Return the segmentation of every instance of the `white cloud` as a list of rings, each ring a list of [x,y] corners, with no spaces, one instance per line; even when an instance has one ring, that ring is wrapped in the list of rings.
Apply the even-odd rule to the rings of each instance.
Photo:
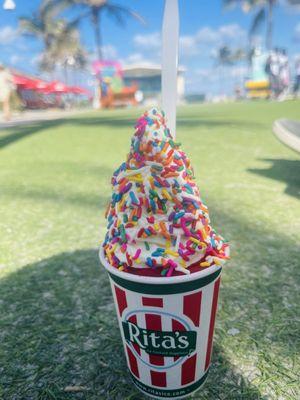
[[[116,47],[110,44],[109,44],[101,47],[102,52],[104,60],[114,60],[119,58],[118,56],[118,52]],[[88,61],[91,62],[98,60],[98,56],[96,53],[92,52],[93,53],[88,54]]]
[[[293,15],[298,12],[300,12],[300,4],[295,2],[294,0],[294,2],[286,0],[279,0],[282,6],[284,6],[286,11],[290,14],[294,14]]]
[[[137,63],[142,64],[154,64],[156,60],[147,58],[141,53],[131,53],[133,54],[129,54],[123,61],[124,63],[129,64],[133,64]]]
[[[231,66],[229,69],[229,76],[231,76],[233,78],[238,78],[245,77],[249,71],[248,67],[243,65],[239,65],[241,66]]]
[[[217,47],[230,42],[231,45],[240,45],[246,38],[246,32],[239,24],[229,24],[227,25],[223,25],[216,29],[214,29],[208,26],[203,27],[193,34],[181,36],[179,44],[180,46],[179,52],[181,57],[192,57],[200,54],[204,50],[208,48],[212,50],[211,46]],[[133,40],[136,47],[143,52],[147,50],[147,53],[154,52],[158,55],[161,48],[161,35],[158,31],[146,34],[139,34],[135,36]]]
[[[108,44],[109,45],[104,45],[102,48],[103,55],[105,59],[116,59],[117,57],[117,52],[118,54],[116,47],[112,45]]]
[[[40,53],[38,54],[37,54],[31,58],[30,63],[33,66],[38,66],[39,62],[40,63],[42,59],[42,54]]]
[[[206,80],[212,81],[216,81],[218,79],[218,75],[220,71],[220,69],[216,67],[213,67],[209,68],[200,68],[195,70],[195,75]],[[226,73],[226,76],[234,78],[239,77],[245,76],[247,74],[248,70],[247,66],[240,65],[238,66],[227,66],[226,69],[222,69],[223,73]]]
[[[150,58],[145,56],[144,54],[137,52],[135,53],[129,54],[128,56],[120,60],[121,65],[128,65],[137,64],[141,64],[145,66],[151,66],[160,64],[160,60],[157,56],[157,58],[153,57]]]
[[[217,48],[223,44],[229,43],[236,46],[246,39],[246,31],[237,24],[230,24],[228,25],[223,25],[216,29],[206,26],[200,29],[193,35],[184,36],[180,38],[180,54],[183,56],[193,56],[197,55],[201,52],[209,47],[210,49],[209,53],[214,54]]]
[[[187,36],[182,36],[180,37],[179,46],[180,47],[179,50],[181,55],[184,56],[190,57],[191,56],[197,55],[199,51],[197,43],[195,39],[195,37],[186,35]]]
[[[9,62],[10,60],[10,64],[15,65],[19,63],[23,58],[16,54],[12,54],[14,55],[11,55]]]
[[[130,54],[126,59],[126,62],[129,63],[140,63],[144,61],[144,56],[140,53],[134,53]]]
[[[236,24],[231,24],[227,25],[224,25],[219,27],[218,32],[220,39],[224,38],[229,39],[233,39],[238,38],[240,39],[246,36],[246,32],[240,25]]]
[[[240,41],[246,39],[246,32],[240,25],[236,24],[229,24],[227,25],[222,25],[216,29],[207,26],[200,29],[196,34],[196,38],[198,43],[207,44],[220,44],[224,43],[228,41]]]
[[[219,36],[218,31],[206,26],[197,31],[195,37],[198,43],[206,43],[204,44],[215,43],[217,40],[218,42]]]
[[[293,53],[291,57],[293,62],[297,61],[295,60],[300,60],[300,53]]]
[[[186,93],[205,93],[208,95],[232,94],[236,86],[243,87],[244,83],[244,79],[247,74],[247,67],[240,65],[234,66],[228,66],[224,68],[220,68],[216,66],[191,69],[188,76],[186,80]]]
[[[148,49],[159,49],[161,45],[161,36],[159,32],[151,32],[153,33],[145,34],[141,34],[135,35],[133,40],[135,45],[138,47]]]
[[[156,59],[159,55],[161,50],[161,34],[158,32],[154,32],[147,34],[139,34],[135,36],[133,40],[136,47],[142,51],[147,51],[147,55],[151,53],[152,57],[154,56]],[[189,56],[197,54],[197,44],[194,36],[186,35],[180,37],[180,53],[186,56]]]
[[[295,26],[294,31],[294,38],[298,41],[300,41],[300,23],[299,23]]]
[[[206,93],[217,92],[217,88],[219,87],[220,78],[219,71],[212,67],[210,68],[208,67],[198,68],[199,69],[190,70],[186,80],[186,93]]]
[[[212,68],[204,68],[196,69],[195,74],[197,76],[198,80],[204,81],[207,83],[216,82],[218,79],[218,72],[215,68],[211,67]]]
[[[11,43],[15,40],[18,35],[16,29],[9,25],[7,25],[0,28],[0,45],[6,45]]]
[[[200,77],[204,77],[204,78],[208,77],[211,73],[211,69],[209,68],[199,68],[201,69],[196,69],[195,73]]]

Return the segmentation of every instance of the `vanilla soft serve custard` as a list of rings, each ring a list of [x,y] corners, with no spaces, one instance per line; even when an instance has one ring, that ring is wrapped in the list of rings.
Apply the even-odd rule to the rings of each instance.
[[[174,142],[165,120],[164,113],[154,108],[138,119],[127,159],[114,173],[112,179],[112,197],[106,215],[108,223],[106,236],[103,245],[104,253],[110,265],[124,272],[130,272],[138,268],[139,275],[149,269],[161,276],[169,277],[175,274],[189,274],[191,265],[194,272],[211,266],[223,264],[228,257],[229,251],[228,245],[224,239],[214,231],[210,224],[208,209],[202,202],[189,158],[180,148],[179,144]]]

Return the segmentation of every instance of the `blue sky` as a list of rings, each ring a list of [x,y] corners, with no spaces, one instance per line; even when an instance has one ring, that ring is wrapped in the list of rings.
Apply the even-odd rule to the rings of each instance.
[[[188,92],[216,91],[220,81],[214,66],[215,62],[213,56],[217,48],[221,45],[227,44],[236,47],[242,46],[246,41],[248,28],[253,14],[245,14],[238,8],[227,10],[222,9],[222,0],[180,0],[180,64],[186,68],[186,84]],[[164,0],[119,0],[116,2],[129,6],[143,16],[147,24],[143,26],[133,20],[129,20],[125,29],[118,26],[111,20],[104,16],[102,29],[105,55],[111,59],[120,59],[124,64],[140,62],[147,63],[160,63],[160,34]],[[0,61],[26,72],[39,74],[37,67],[39,55],[43,45],[36,40],[22,37],[17,32],[18,20],[19,16],[28,16],[39,6],[40,0],[15,0],[16,8],[13,12],[0,9]],[[295,55],[300,54],[300,8],[296,10],[290,8],[281,0],[281,5],[275,9],[274,22],[274,45],[287,48],[289,53],[292,65]],[[94,38],[90,22],[86,20],[81,23],[82,42],[91,53],[93,52]],[[225,71],[225,81],[224,85],[230,87],[245,70],[245,66],[237,65]]]

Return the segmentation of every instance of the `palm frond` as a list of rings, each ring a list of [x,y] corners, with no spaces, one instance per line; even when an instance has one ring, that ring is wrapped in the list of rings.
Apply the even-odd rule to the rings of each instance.
[[[222,3],[223,3],[223,7],[226,9],[234,7],[238,5],[243,1],[240,0],[223,0]]]
[[[108,2],[100,8],[105,9],[110,16],[115,19],[117,23],[124,26],[126,21],[125,18],[129,16],[135,19],[140,22],[140,23],[145,24],[145,20],[144,19],[141,15],[129,8],[112,2]]]
[[[40,13],[42,17],[48,17],[52,18],[58,15],[66,9],[72,5],[74,5],[74,1],[72,0],[43,0],[40,6]]]
[[[39,63],[39,69],[46,72],[52,72],[55,68],[55,60],[52,56],[52,55],[48,53],[44,53]]]
[[[77,57],[80,61],[79,65],[83,65],[84,55],[84,51],[81,46],[78,28],[79,22],[82,16],[81,15],[71,21],[69,21],[64,18],[59,18],[59,10],[63,10],[58,5],[59,1],[48,0],[44,0],[38,12],[28,19],[24,17],[19,19],[19,22],[21,33],[37,37],[43,41],[44,49],[41,60],[40,67],[43,70],[52,71],[55,67],[55,63],[58,61],[64,62],[67,57]],[[54,10],[53,5],[57,6]]]
[[[236,6],[237,6],[241,7],[244,12],[247,13],[253,10],[258,6],[260,7],[265,6],[271,1],[275,2],[278,0],[223,0],[223,6],[225,9],[232,8]],[[300,1],[298,0],[290,0],[293,1]]]
[[[115,3],[108,0],[43,0],[39,10],[39,19],[43,21],[44,27],[43,26],[44,34],[43,39],[46,50],[60,57],[63,48],[74,51],[80,42],[76,32],[79,24],[82,19],[88,16],[92,16],[96,38],[96,42],[99,55],[101,59],[101,33],[99,27],[99,21],[100,13],[104,11],[120,25],[125,25],[126,17],[131,17],[144,24],[146,20],[136,12],[131,9],[120,4]],[[77,10],[77,16],[74,20],[66,22],[65,20],[59,17],[62,12],[70,9]],[[69,37],[69,41],[63,37]]]
[[[68,21],[64,19],[57,20],[57,24],[59,23],[59,27],[58,24],[57,27],[58,35],[62,36],[63,35],[67,35],[65,36],[71,35],[75,32],[78,33],[78,27],[80,20],[80,18],[77,18],[72,21]]]
[[[256,33],[257,33],[263,24],[266,18],[266,12],[264,8],[261,8],[257,13],[254,18],[251,25],[249,32],[249,36],[251,37]]]
[[[239,48],[232,52],[232,54],[231,58],[233,62],[237,62],[241,61],[246,60],[247,56],[246,51],[243,49]]]
[[[40,36],[43,30],[43,26],[42,21],[41,21],[37,18],[34,16],[30,17],[20,17],[19,20],[19,29],[21,33],[21,34],[25,35],[34,36]]]
[[[231,49],[227,46],[223,46],[219,48],[217,54],[217,63],[220,65],[231,65],[233,62]]]

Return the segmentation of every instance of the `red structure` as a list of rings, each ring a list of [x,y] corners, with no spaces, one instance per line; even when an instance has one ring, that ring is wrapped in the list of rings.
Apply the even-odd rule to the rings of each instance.
[[[64,108],[66,104],[66,95],[71,98],[73,96],[85,96],[90,100],[92,96],[91,92],[84,88],[76,86],[68,86],[61,82],[57,81],[47,82],[34,77],[30,77],[13,71],[14,82],[17,88],[17,92],[25,108],[34,109],[59,108]]]

